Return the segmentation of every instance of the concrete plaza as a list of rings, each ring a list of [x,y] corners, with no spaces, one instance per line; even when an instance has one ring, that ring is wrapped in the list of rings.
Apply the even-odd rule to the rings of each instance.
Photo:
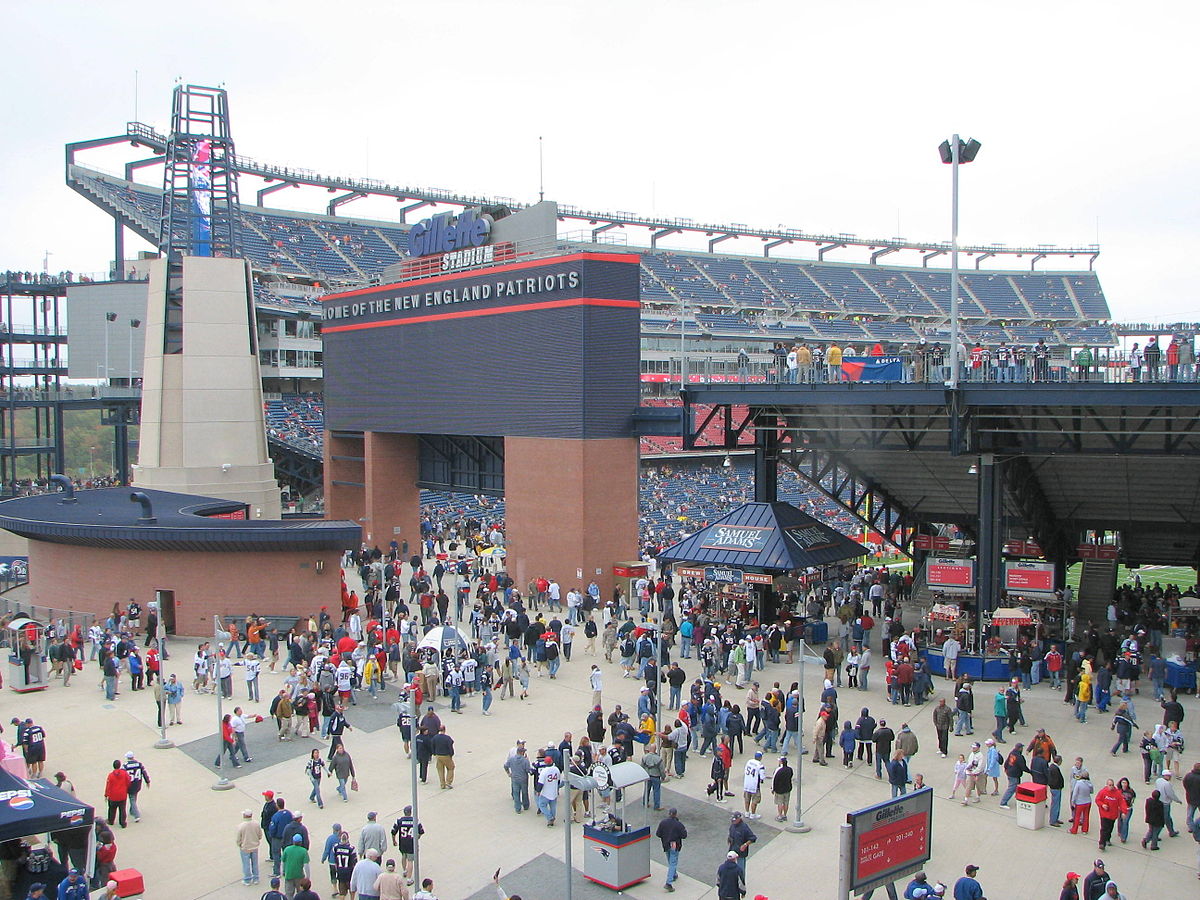
[[[362,789],[342,803],[327,780],[324,811],[309,803],[304,759],[311,748],[328,744],[306,738],[279,744],[270,718],[246,730],[253,762],[227,774],[234,788],[214,792],[217,721],[215,697],[191,692],[191,662],[197,640],[176,638],[164,670],[187,684],[181,725],[166,729],[178,748],[158,751],[153,692],[130,692],[126,676],[117,700],[105,702],[95,663],[88,663],[70,684],[23,696],[4,691],[5,718],[31,716],[48,731],[46,772],[65,771],[81,797],[104,815],[103,783],[112,761],[132,749],[148,768],[153,783],[141,796],[142,822],[117,831],[118,867],[136,867],[145,874],[148,898],[212,898],[216,900],[257,900],[268,884],[243,887],[234,835],[245,807],[258,816],[264,790],[273,790],[304,815],[317,859],[332,822],[339,822],[355,838],[371,809],[388,828],[409,800],[409,768],[394,721],[395,686],[374,699],[362,693],[347,717],[355,730],[345,737]],[[907,720],[921,744],[911,768],[935,788],[933,857],[927,867],[931,879],[953,884],[968,862],[981,866],[979,878],[989,899],[1055,897],[1068,870],[1086,874],[1099,854],[1128,900],[1150,896],[1185,897],[1196,891],[1197,845],[1184,830],[1155,854],[1142,850],[1143,803],[1151,788],[1142,783],[1139,753],[1109,757],[1111,715],[1090,714],[1088,724],[1077,724],[1060,693],[1040,684],[1026,694],[1026,722],[1014,739],[1027,742],[1037,727],[1046,727],[1068,766],[1082,754],[1096,784],[1127,775],[1139,794],[1128,843],[1097,853],[1099,825],[1093,812],[1092,835],[1070,835],[1066,829],[1023,830],[993,796],[968,808],[948,799],[955,755],[967,751],[969,738],[952,738],[949,759],[939,759],[931,713],[937,697],[951,697],[947,682],[937,681],[934,702],[910,708],[886,704],[879,665],[870,691],[840,690],[841,718],[855,720],[864,705],[895,729]],[[440,698],[436,707],[456,745],[455,790],[421,784],[422,875],[434,878],[440,900],[495,897],[490,874],[500,867],[504,886],[527,900],[564,898],[564,818],[551,830],[534,814],[514,815],[502,762],[517,738],[527,739],[531,751],[569,731],[581,736],[591,698],[586,675],[596,659],[604,672],[605,713],[616,703],[635,709],[640,681],[621,678],[619,666],[584,654],[581,635],[571,661],[563,664],[557,679],[532,676],[529,700],[494,700],[490,717],[481,716],[478,696],[467,701],[460,717]],[[748,864],[748,896],[784,900],[837,890],[838,830],[848,811],[888,798],[890,789],[863,762],[845,770],[838,757],[825,769],[803,761],[804,819],[813,829],[802,836],[782,830],[764,793],[763,818],[750,823],[759,838]],[[729,811],[740,806],[740,772],[746,756],[735,756],[729,787],[739,796],[719,805],[705,797],[709,764],[692,754],[685,777],[665,784],[663,806],[676,805],[693,838],[684,843],[676,894],[685,900],[715,897],[715,870],[722,861]],[[233,704],[264,715],[284,676],[263,669],[260,703],[248,703],[240,670],[235,668]],[[652,876],[623,894],[644,899],[663,895],[663,855],[657,840],[652,840]],[[582,879],[583,840],[574,828],[575,897],[587,900],[613,894]],[[768,664],[758,677],[764,691],[777,680],[786,688],[798,675],[796,667]],[[976,738],[986,737],[994,685],[977,690]],[[1189,696],[1183,729],[1189,747],[1200,746],[1200,710]],[[1162,720],[1157,705],[1144,693],[1136,699],[1139,731]],[[804,685],[809,711],[815,708],[822,672],[810,664]],[[313,865],[314,887],[323,899],[331,896],[326,868]],[[744,692],[728,686],[723,695],[744,706]],[[690,678],[699,674],[695,659],[681,661]],[[1186,809],[1175,807],[1175,822],[1181,825]],[[1195,755],[1188,753],[1181,771],[1189,770]]]

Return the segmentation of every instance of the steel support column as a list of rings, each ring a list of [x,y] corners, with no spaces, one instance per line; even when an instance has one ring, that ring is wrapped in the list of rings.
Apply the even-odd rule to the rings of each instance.
[[[979,516],[977,554],[976,618],[977,626],[981,623],[984,614],[998,607],[1000,592],[1001,553],[1003,542],[1003,479],[1002,464],[991,454],[981,454],[978,465],[979,491]],[[982,640],[982,627],[978,632]]]
[[[760,427],[768,423],[756,421],[754,461],[754,502],[775,502],[778,498],[778,468],[779,464],[778,451],[779,442],[777,429],[772,422],[772,427]]]

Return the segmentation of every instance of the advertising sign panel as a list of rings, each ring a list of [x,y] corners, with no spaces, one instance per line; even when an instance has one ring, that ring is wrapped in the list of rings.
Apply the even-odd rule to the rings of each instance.
[[[1005,565],[1005,589],[1012,592],[1035,593],[1054,593],[1055,564],[1023,561],[1007,561]]]
[[[926,576],[928,585],[932,587],[967,589],[974,587],[975,563],[973,559],[930,557],[927,561]]]

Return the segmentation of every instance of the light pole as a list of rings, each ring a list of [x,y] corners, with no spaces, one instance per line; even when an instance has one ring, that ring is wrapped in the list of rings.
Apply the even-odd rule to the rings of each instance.
[[[141,326],[141,320],[136,318],[129,319],[129,357],[128,384],[131,389],[134,385],[134,332]]]
[[[408,689],[408,704],[410,716],[410,782],[412,802],[413,840],[413,883],[418,886],[421,884],[420,873],[420,826],[418,802],[417,738],[418,734],[418,712],[415,699],[416,693],[416,685],[410,681]]]
[[[225,747],[222,733],[223,713],[223,684],[221,676],[221,662],[225,657],[225,653],[218,648],[217,652],[212,655],[212,680],[217,703],[217,728],[218,746],[217,767],[222,769],[222,761]],[[229,780],[222,773],[216,783],[210,787],[215,791],[223,791],[232,789],[235,785]],[[223,632],[223,625],[219,616],[213,615],[214,635]],[[231,755],[231,764],[233,759]]]
[[[799,642],[799,687],[800,693],[797,712],[798,735],[800,736],[800,745],[797,749],[797,761],[795,777],[795,819],[786,826],[787,830],[794,833],[807,833],[812,829],[803,821],[802,812],[802,774],[804,750],[803,741],[804,686],[805,656],[807,649],[802,630],[802,636]]]
[[[950,363],[951,373],[946,385],[952,389],[957,389],[959,380],[959,333],[958,234],[959,186],[959,164],[973,161],[981,145],[977,140],[962,141],[957,133],[948,141],[944,141],[939,147],[941,162],[952,166],[952,217],[951,240],[951,334]]]
[[[117,313],[109,311],[105,313],[105,325],[104,329],[105,339],[105,349],[104,380],[106,385],[111,385],[111,374],[109,350],[110,346],[110,325],[117,319]]]
[[[159,699],[158,703],[159,711],[160,739],[154,744],[154,749],[170,749],[175,747],[174,742],[166,736],[167,711],[166,704],[167,700],[164,681],[165,673],[165,641],[166,637],[165,618],[159,602],[159,604],[155,637],[159,658]]]

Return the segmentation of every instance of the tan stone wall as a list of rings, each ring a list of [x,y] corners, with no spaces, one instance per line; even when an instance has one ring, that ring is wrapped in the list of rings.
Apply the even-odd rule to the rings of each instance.
[[[250,504],[252,518],[278,519],[281,514],[279,491],[267,451],[259,361],[251,339],[254,327],[248,265],[242,260],[188,257],[184,261],[183,316],[183,353],[163,354],[166,263],[160,260],[151,265],[138,462],[132,477],[136,486],[238,500]]]

